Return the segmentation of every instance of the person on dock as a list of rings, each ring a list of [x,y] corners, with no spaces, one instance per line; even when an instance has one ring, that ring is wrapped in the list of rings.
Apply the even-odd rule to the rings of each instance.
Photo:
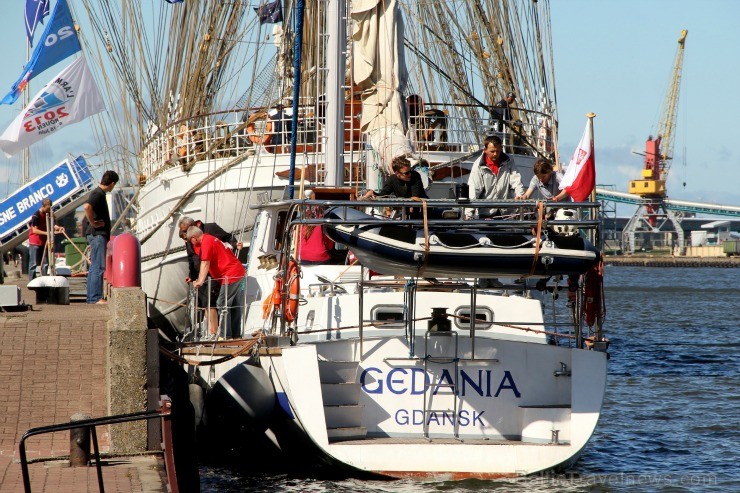
[[[194,225],[205,233],[213,236],[225,243],[229,244],[236,255],[244,245],[236,239],[233,234],[227,232],[216,223],[205,223],[183,215],[178,222],[179,235],[185,242],[188,264],[188,275],[184,282],[190,283],[197,279],[199,274],[201,261],[192,244],[187,239],[187,230]],[[220,282],[211,282],[209,291],[207,282],[198,289],[198,308],[205,309],[209,307],[208,320],[209,334],[215,337],[218,332],[218,312],[216,305],[220,289]]]
[[[523,195],[515,197],[518,199],[525,200],[530,198],[536,190],[543,200],[562,201],[568,198],[568,193],[564,190],[560,190],[559,186],[562,179],[562,173],[555,171],[551,162],[544,158],[540,158],[535,161],[534,168],[534,175],[531,180],[528,188]]]
[[[108,170],[103,175],[99,186],[93,190],[84,206],[85,216],[87,220],[87,225],[85,233],[90,247],[90,265],[88,269],[87,284],[87,303],[107,303],[103,298],[103,279],[106,263],[106,247],[110,238],[111,226],[110,215],[106,198],[106,193],[111,192],[119,180],[118,174],[114,171]]]
[[[242,305],[245,300],[245,271],[244,267],[234,254],[219,239],[212,235],[203,233],[201,229],[194,225],[187,228],[186,239],[193,245],[195,253],[200,256],[200,267],[197,279],[192,283],[196,289],[205,284],[208,274],[214,280],[220,283],[220,288],[216,306],[222,315],[226,338],[241,338]]]
[[[484,150],[482,155],[472,166],[468,181],[470,200],[504,200],[518,197],[523,195],[525,191],[521,181],[520,173],[513,168],[513,163],[508,155],[502,151],[502,141],[500,137],[493,135],[487,137],[484,141]],[[498,208],[479,208],[477,212],[479,218],[490,218],[502,214],[503,210]],[[465,212],[466,219],[471,219],[475,215],[476,209],[468,208]]]
[[[52,201],[48,198],[43,198],[41,208],[34,213],[30,221],[29,240],[29,268],[28,273],[30,282],[36,277],[36,270],[37,266],[41,265],[41,275],[44,276],[48,274],[49,256],[46,252],[47,241],[49,236],[47,229],[48,225],[48,218],[51,213]],[[64,230],[55,224],[54,229],[54,233],[60,233]]]

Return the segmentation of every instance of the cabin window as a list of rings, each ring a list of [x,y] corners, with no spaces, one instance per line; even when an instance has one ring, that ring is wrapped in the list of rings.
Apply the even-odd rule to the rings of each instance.
[[[273,249],[277,251],[281,251],[282,249],[285,230],[286,225],[288,220],[287,216],[289,212],[287,210],[277,211],[277,218],[275,222],[275,229]],[[295,212],[293,216],[295,218]]]
[[[287,215],[287,211],[278,211],[277,214],[277,219],[275,223],[275,233],[273,245],[273,249],[279,251],[282,247],[283,234]]]
[[[475,315],[476,321],[475,328],[478,330],[483,330],[488,329],[493,326],[494,316],[493,312],[490,308],[478,306],[475,311],[476,311]],[[460,329],[469,329],[470,325],[469,318],[471,314],[471,306],[461,306],[456,309],[455,312],[456,317],[454,321],[455,325]],[[458,317],[465,317],[464,319]]]
[[[371,309],[371,320],[372,324],[381,329],[388,328],[401,328],[405,326],[405,321],[404,316],[405,310],[403,305],[377,305]]]

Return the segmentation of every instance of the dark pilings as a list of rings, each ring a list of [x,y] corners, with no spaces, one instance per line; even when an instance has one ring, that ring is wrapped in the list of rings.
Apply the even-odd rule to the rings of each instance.
[[[88,466],[90,461],[90,429],[87,425],[82,427],[76,428],[70,430],[70,467],[81,467]],[[71,416],[71,421],[79,421],[88,420],[92,418],[89,414],[77,413]]]

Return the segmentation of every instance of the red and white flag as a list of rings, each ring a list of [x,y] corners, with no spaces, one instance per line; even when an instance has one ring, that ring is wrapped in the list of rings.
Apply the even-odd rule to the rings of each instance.
[[[78,122],[105,109],[102,97],[86,64],[84,57],[79,57],[47,84],[21,112],[0,137],[0,148],[9,158],[23,149],[53,133],[57,132],[64,126]]]
[[[586,200],[594,189],[596,184],[595,175],[595,164],[593,140],[592,125],[592,119],[589,118],[587,125],[580,142],[567,167],[560,185],[560,189],[566,191],[573,201],[580,202]]]

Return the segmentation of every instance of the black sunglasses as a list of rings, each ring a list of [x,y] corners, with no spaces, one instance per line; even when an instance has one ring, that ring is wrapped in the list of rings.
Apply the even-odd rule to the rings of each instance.
[[[406,171],[404,172],[398,171],[399,174],[404,175],[410,175],[411,173],[411,171]]]

